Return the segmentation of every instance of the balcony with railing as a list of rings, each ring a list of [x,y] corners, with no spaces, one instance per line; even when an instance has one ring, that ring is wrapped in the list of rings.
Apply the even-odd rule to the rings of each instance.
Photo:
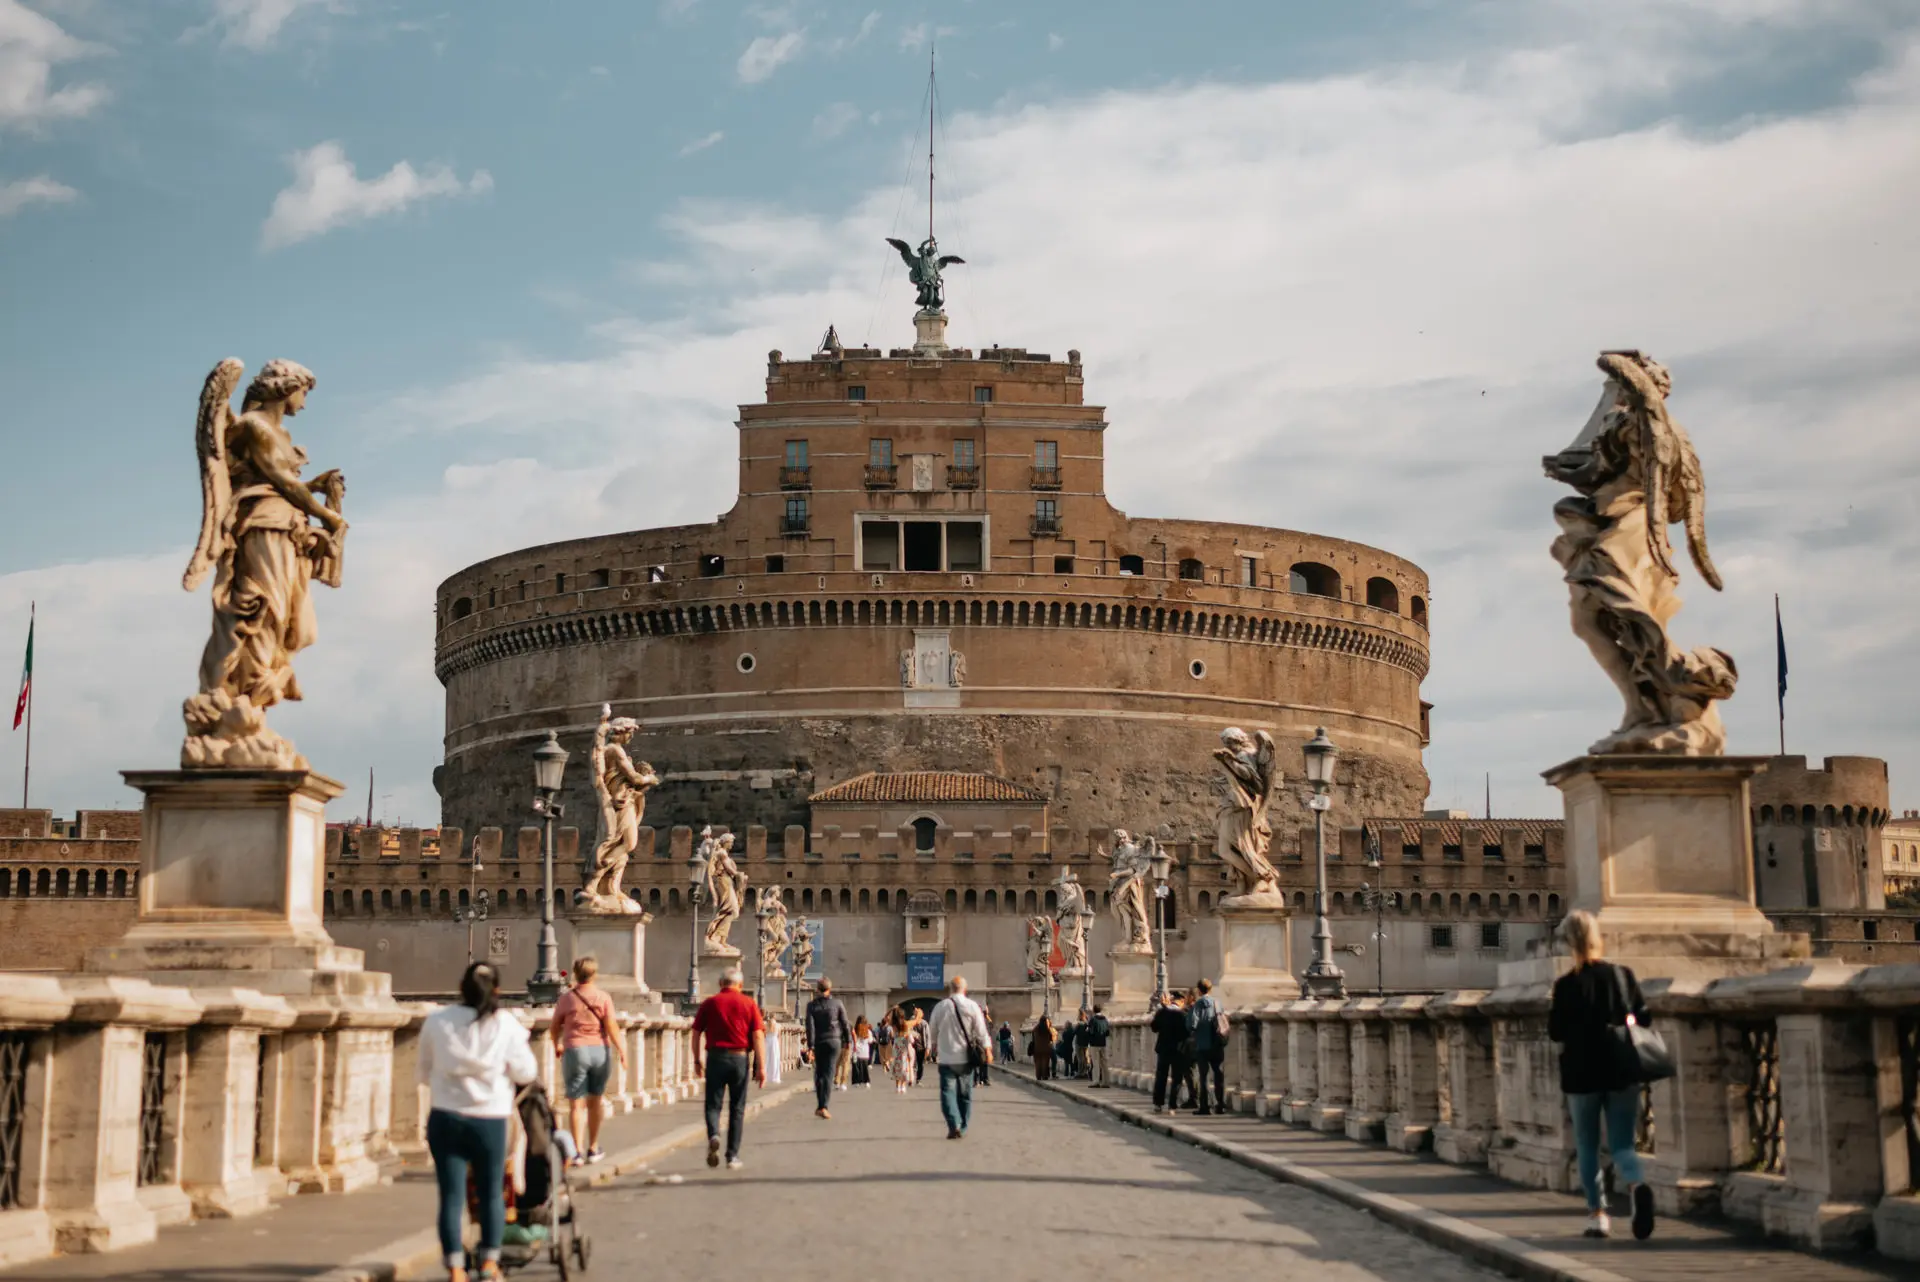
[[[892,464],[868,464],[865,468],[864,484],[867,490],[890,490],[896,488],[897,466]]]
[[[810,532],[810,520],[808,515],[803,514],[797,515],[789,514],[782,517],[780,532],[783,536],[804,536]]]
[[[978,466],[968,466],[950,465],[947,469],[947,485],[950,490],[975,490],[979,488],[980,480],[980,470]]]
[[[810,474],[811,470],[809,466],[788,466],[781,469],[780,478],[780,487],[784,490],[794,490],[811,489]]]
[[[1062,486],[1060,469],[1056,467],[1044,467],[1036,466],[1031,469],[1031,488],[1037,490],[1059,490]]]
[[[1051,516],[1037,515],[1031,518],[1030,529],[1032,537],[1059,537],[1062,529],[1061,517],[1055,515]]]

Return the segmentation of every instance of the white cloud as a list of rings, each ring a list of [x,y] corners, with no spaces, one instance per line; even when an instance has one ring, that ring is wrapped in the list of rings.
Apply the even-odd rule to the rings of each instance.
[[[756,37],[741,54],[736,68],[739,79],[744,83],[753,84],[765,81],[781,66],[799,55],[805,43],[805,30],[794,30],[779,35]]]
[[[333,0],[214,0],[215,22],[225,31],[224,42],[254,51],[261,51],[273,46],[288,23],[303,10],[333,7]]]
[[[910,25],[903,29],[899,42],[902,49],[917,49],[925,46],[932,33],[931,23],[921,22]]]
[[[11,216],[31,204],[67,203],[76,200],[79,194],[76,190],[45,175],[0,183],[0,217]]]
[[[464,183],[448,166],[437,164],[418,172],[404,159],[376,179],[360,180],[340,143],[330,140],[291,157],[296,180],[277,195],[262,230],[262,247],[276,250],[347,224],[396,213],[430,198],[479,194],[492,190],[492,178],[486,170],[477,170]]]
[[[678,154],[683,157],[691,155],[708,149],[717,145],[725,139],[724,131],[716,130],[700,138],[690,141],[681,147]]]
[[[1384,547],[1417,561],[1433,576],[1434,805],[1477,806],[1483,770],[1492,770],[1497,810],[1556,814],[1537,771],[1579,752],[1618,717],[1611,688],[1567,628],[1564,584],[1546,552],[1557,488],[1539,476],[1538,457],[1565,444],[1591,407],[1601,346],[1642,345],[1674,370],[1674,411],[1701,451],[1710,493],[1709,533],[1729,591],[1714,595],[1687,570],[1676,636],[1736,654],[1745,684],[1726,712],[1735,752],[1772,750],[1771,593],[1781,592],[1794,661],[1789,748],[1891,757],[1896,795],[1916,796],[1920,713],[1910,676],[1920,611],[1901,591],[1920,546],[1920,441],[1911,430],[1920,328],[1910,293],[1920,262],[1908,211],[1920,204],[1920,95],[1901,91],[1896,47],[1847,102],[1802,117],[1752,118],[1694,133],[1674,121],[1563,137],[1561,127],[1740,63],[1743,35],[1695,44],[1655,83],[1631,67],[1539,74],[1562,32],[1474,66],[1418,65],[1267,85],[1204,85],[956,116],[941,168],[954,194],[941,241],[970,262],[949,276],[953,341],[1085,352],[1088,399],[1108,405],[1108,493],[1132,515],[1205,517],[1315,530]],[[831,320],[847,341],[906,342],[913,301],[896,273],[876,308],[874,286],[899,193],[880,184],[829,210],[689,202],[668,221],[684,252],[641,270],[676,312],[594,327],[572,360],[511,357],[369,411],[362,437],[399,427],[540,454],[562,439],[592,465],[520,460],[450,468],[386,510],[356,515],[347,589],[320,597],[322,641],[300,664],[310,702],[276,720],[324,770],[351,775],[372,755],[430,820],[426,773],[439,758],[441,692],[431,676],[431,587],[461,564],[544,540],[713,518],[733,500],[735,404],[756,399],[767,349],[804,350]],[[177,591],[178,558],[0,576],[0,624],[54,599],[65,654],[43,643],[48,785],[70,807],[118,796],[114,767],[168,760],[207,607]],[[18,766],[17,749],[0,743],[0,778]],[[325,369],[314,425],[329,422]],[[125,637],[144,640],[130,668]]]
[[[821,110],[813,119],[810,132],[815,140],[828,140],[839,136],[860,119],[862,113],[852,103],[836,102]]]
[[[1064,37],[1056,33],[1049,33],[1047,39],[1047,47],[1050,52],[1056,52],[1063,48],[1066,42]]]
[[[106,87],[92,82],[53,88],[53,67],[100,51],[97,47],[70,36],[59,25],[15,0],[0,0],[0,127],[34,129],[48,121],[86,116],[110,97]]]

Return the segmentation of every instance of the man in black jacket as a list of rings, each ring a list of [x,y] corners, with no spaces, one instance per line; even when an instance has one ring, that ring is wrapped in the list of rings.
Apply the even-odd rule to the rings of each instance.
[[[1104,1088],[1108,1086],[1107,1073],[1107,1048],[1111,1030],[1111,1024],[1100,1005],[1095,1005],[1091,1016],[1083,1027],[1087,1053],[1090,1088]]]
[[[843,1004],[832,996],[831,981],[823,977],[816,984],[816,995],[808,1004],[805,1014],[807,1039],[812,1055],[817,1104],[816,1117],[830,1119],[828,1104],[833,1089],[835,1068],[841,1048],[851,1043],[851,1027]]]
[[[1163,993],[1156,995],[1158,1006],[1148,1025],[1155,1036],[1155,1071],[1153,1097],[1155,1113],[1164,1113],[1177,1106],[1181,1079],[1188,1078],[1188,1096],[1192,1095],[1189,1066],[1185,1064],[1182,1048],[1188,1037],[1186,1010],[1177,1000]],[[1170,1078],[1173,1098],[1169,1100]]]

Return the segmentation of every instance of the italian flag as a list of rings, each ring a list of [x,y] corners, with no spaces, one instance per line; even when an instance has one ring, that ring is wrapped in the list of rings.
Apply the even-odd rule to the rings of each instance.
[[[21,683],[17,699],[13,725],[13,729],[18,729],[28,708],[31,694],[33,659],[33,645],[34,623],[33,616],[30,612],[30,624]]]

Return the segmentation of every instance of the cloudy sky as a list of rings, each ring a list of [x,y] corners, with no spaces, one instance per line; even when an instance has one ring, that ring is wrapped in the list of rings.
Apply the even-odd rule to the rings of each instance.
[[[308,701],[275,716],[318,767],[361,788],[371,765],[385,819],[433,823],[442,700],[431,670],[432,587],[451,569],[527,542],[714,517],[732,502],[735,404],[758,398],[766,350],[806,351],[831,321],[848,341],[907,342],[912,301],[881,238],[924,224],[922,98],[930,41],[940,57],[941,243],[970,260],[950,281],[954,341],[1085,352],[1090,398],[1110,406],[1109,493],[1131,515],[1200,516],[1325,531],[1412,557],[1433,576],[1433,805],[1479,806],[1484,771],[1504,814],[1558,813],[1538,774],[1613,726],[1617,697],[1568,631],[1539,456],[1565,445],[1592,406],[1599,348],[1639,345],[1674,370],[1672,409],[1702,453],[1723,595],[1686,573],[1679,639],[1732,651],[1745,677],[1727,712],[1733,751],[1774,750],[1773,594],[1781,594],[1792,661],[1789,750],[1888,757],[1897,805],[1920,805],[1916,474],[1920,471],[1920,0],[1562,0],[1334,5],[1280,0],[741,4],[736,0],[0,0],[0,664],[12,664],[39,603],[34,803],[62,810],[133,802],[115,771],[172,763],[208,608],[177,585],[199,521],[191,422],[200,381],[220,357],[300,359],[320,377],[297,438],[350,479],[348,584],[321,597],[323,640],[300,664]],[[0,804],[17,804],[23,736],[0,727]]]

